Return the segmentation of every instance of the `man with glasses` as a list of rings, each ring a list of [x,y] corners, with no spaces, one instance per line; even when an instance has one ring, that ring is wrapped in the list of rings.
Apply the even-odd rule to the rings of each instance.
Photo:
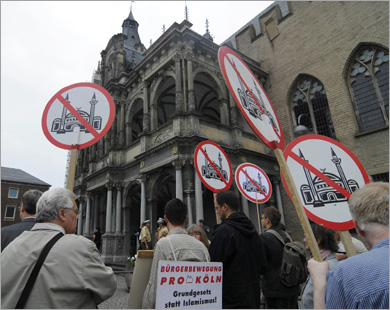
[[[24,307],[32,309],[37,308],[51,309],[56,308],[71,308],[75,309],[84,308],[94,309],[99,304],[113,295],[117,286],[115,277],[112,268],[105,266],[95,245],[92,241],[82,236],[75,235],[79,210],[75,201],[75,196],[71,191],[61,188],[57,188],[46,192],[42,195],[37,204],[37,212],[36,223],[32,229],[24,233],[16,239],[2,252],[1,263],[1,304],[2,308],[15,308],[33,269],[43,249],[53,237],[59,234],[64,234],[52,247],[43,263]]]
[[[35,215],[36,213],[36,205],[38,201],[42,194],[42,192],[38,190],[29,190],[22,196],[21,206],[18,208],[20,213],[20,218],[22,222],[7,226],[1,229],[1,251],[3,251],[11,242],[25,231],[30,230],[34,226],[36,219]]]

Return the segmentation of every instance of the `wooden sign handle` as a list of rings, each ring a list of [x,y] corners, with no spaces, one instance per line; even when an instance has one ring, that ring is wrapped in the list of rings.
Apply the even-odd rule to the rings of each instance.
[[[71,150],[70,159],[68,170],[67,178],[66,189],[73,191],[75,180],[76,167],[78,152],[78,151],[76,148]]]
[[[346,251],[348,257],[354,256],[358,254],[357,253],[355,248],[352,242],[352,238],[348,230],[343,230],[345,231],[338,231],[340,235],[342,242]]]
[[[311,228],[300,198],[295,186],[293,179],[282,152],[279,148],[275,148],[274,152],[277,159],[282,172],[289,191],[293,201],[294,206],[308,243],[313,257],[317,261],[322,262],[323,260],[317,243]]]

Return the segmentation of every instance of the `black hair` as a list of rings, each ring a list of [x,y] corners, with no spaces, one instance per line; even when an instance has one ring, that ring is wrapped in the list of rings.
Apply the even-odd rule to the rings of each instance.
[[[36,206],[39,199],[42,195],[42,192],[38,190],[28,190],[22,197],[22,203],[24,206],[26,213],[33,215],[37,214],[36,213]]]
[[[234,192],[229,190],[224,190],[226,191],[221,191],[216,194],[216,200],[219,206],[221,206],[224,204],[228,205],[231,210],[234,211],[239,211],[240,205],[239,199],[237,195]]]
[[[333,230],[324,227],[315,223],[311,223],[311,227],[314,235],[316,239],[316,240],[320,239],[319,248],[323,249],[324,250],[329,250],[332,252],[336,253],[338,250],[338,245],[335,239],[334,232]]]
[[[186,204],[181,201],[180,199],[176,198],[169,200],[165,207],[165,214],[167,218],[172,225],[177,226],[183,225],[185,221],[185,219],[188,214],[187,208]]]
[[[262,215],[267,218],[270,219],[272,226],[278,226],[280,223],[281,218],[281,214],[276,208],[272,207],[267,207],[262,211]]]

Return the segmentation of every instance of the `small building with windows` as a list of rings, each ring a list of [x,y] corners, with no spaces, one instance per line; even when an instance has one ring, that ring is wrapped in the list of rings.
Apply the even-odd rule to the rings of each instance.
[[[25,192],[32,189],[44,192],[48,190],[51,186],[51,185],[35,177],[20,169],[1,167],[1,227],[8,226],[20,222],[21,220],[19,216],[19,208],[21,205],[21,199]]]

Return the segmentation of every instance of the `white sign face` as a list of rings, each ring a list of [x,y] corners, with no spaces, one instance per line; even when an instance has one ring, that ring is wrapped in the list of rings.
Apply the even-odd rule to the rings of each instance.
[[[69,149],[75,148],[80,149],[87,147],[95,143],[103,137],[109,130],[115,116],[115,105],[111,96],[104,88],[96,84],[90,83],[77,83],[64,88],[55,94],[47,104],[42,117],[42,127],[45,135],[49,141],[60,148]]]
[[[178,261],[159,261],[157,286],[156,309],[168,309],[172,308],[189,309],[222,309],[222,263],[202,262]]]
[[[230,91],[234,98],[243,115],[253,130],[266,145],[273,149],[278,148],[283,150],[284,146],[284,138],[281,126],[274,110],[264,90],[251,71],[239,56],[227,47],[221,47],[218,53],[219,61],[222,72]]]
[[[198,145],[195,151],[194,156],[195,166],[199,177],[205,185],[207,187],[213,192],[217,192],[228,189],[230,188],[232,181],[232,170],[229,159],[225,153],[220,146],[215,143],[211,141],[204,141]]]
[[[235,175],[236,184],[241,193],[249,200],[255,203],[263,203],[269,200],[270,196],[271,198],[272,188],[271,183],[268,177],[264,171],[255,165],[250,163],[245,163],[237,167]]]
[[[336,141],[327,137],[319,135],[304,135],[292,141],[285,149],[284,154],[288,166],[299,194],[307,215],[311,220],[328,228],[336,230],[347,230],[354,227],[348,205],[348,200],[351,193],[369,183],[369,177],[361,164],[354,154],[343,145]],[[283,175],[282,176],[283,182],[285,183]]]

